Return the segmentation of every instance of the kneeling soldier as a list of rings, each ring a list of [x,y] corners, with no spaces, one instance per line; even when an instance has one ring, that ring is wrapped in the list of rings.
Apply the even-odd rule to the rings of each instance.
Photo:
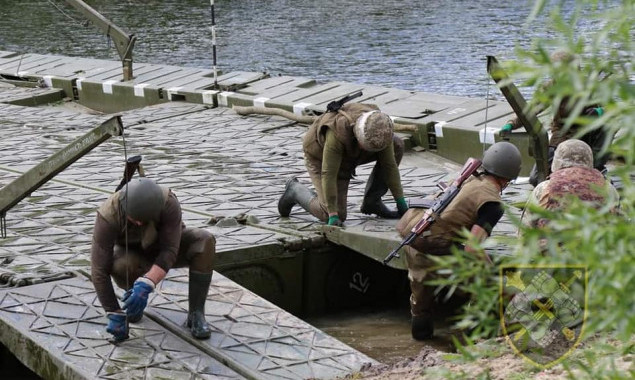
[[[278,209],[281,216],[288,217],[293,206],[297,204],[322,221],[332,225],[341,225],[347,218],[347,196],[350,180],[354,176],[356,167],[365,163],[376,162],[368,180],[360,211],[365,214],[375,214],[380,217],[396,219],[409,209],[404,197],[398,167],[404,152],[404,143],[393,134],[394,127],[392,120],[387,114],[380,112],[376,106],[358,103],[344,104],[337,112],[328,112],[317,118],[303,137],[303,147],[306,166],[317,195],[293,178],[287,182],[285,191],[278,203]],[[397,206],[397,211],[389,209],[380,198],[390,189]]]

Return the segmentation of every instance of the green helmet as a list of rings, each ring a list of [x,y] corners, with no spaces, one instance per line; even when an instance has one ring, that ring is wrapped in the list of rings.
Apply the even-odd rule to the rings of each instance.
[[[483,157],[482,164],[483,167],[486,172],[505,179],[511,180],[517,177],[521,169],[521,156],[520,152],[516,146],[506,141],[502,141],[494,144],[486,150]]]
[[[163,189],[152,180],[147,178],[142,177],[131,180],[119,193],[120,206],[125,215],[135,220],[146,223],[152,221],[158,221],[159,216],[165,203],[164,193]]]
[[[586,167],[590,168],[593,167],[593,153],[591,147],[583,141],[576,139],[569,139],[559,144],[555,151],[551,169],[552,173],[560,169],[571,167]]]
[[[389,146],[392,142],[394,126],[392,120],[389,115],[376,110],[363,113],[357,120],[353,130],[356,138],[362,148],[363,149],[370,152],[377,152],[382,150]]]

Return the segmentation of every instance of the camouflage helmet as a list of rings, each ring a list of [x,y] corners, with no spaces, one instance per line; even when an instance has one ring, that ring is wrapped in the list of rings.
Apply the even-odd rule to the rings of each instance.
[[[147,178],[142,177],[131,180],[120,192],[119,197],[121,209],[125,215],[135,220],[146,223],[152,221],[157,221],[165,202],[163,189],[152,180]]]
[[[494,144],[487,149],[483,156],[482,165],[486,172],[505,179],[511,180],[517,177],[521,169],[521,156],[520,152],[516,146],[506,141],[502,141]]]
[[[589,145],[582,141],[577,139],[569,139],[559,144],[556,149],[551,167],[551,171],[554,172],[560,169],[577,166],[580,167],[593,167],[593,155],[592,150]]]
[[[382,150],[389,146],[392,142],[394,126],[391,118],[386,114],[376,110],[363,113],[357,120],[353,130],[356,138],[363,149],[370,152],[377,152]]]
[[[580,64],[578,55],[564,50],[558,50],[551,54],[550,59],[553,64],[558,64],[567,65],[571,64],[576,66],[576,67],[580,68]]]

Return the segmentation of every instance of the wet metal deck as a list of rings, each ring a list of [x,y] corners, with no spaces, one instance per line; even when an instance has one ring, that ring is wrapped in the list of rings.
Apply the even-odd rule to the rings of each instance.
[[[289,176],[297,176],[304,184],[310,184],[302,159],[301,138],[307,127],[276,116],[238,116],[228,107],[173,101],[122,113],[125,135],[103,143],[11,209],[7,215],[8,238],[0,240],[0,273],[11,274],[15,279],[74,271],[78,277],[25,287],[0,289],[0,339],[17,357],[44,377],[57,378],[224,378],[331,378],[353,372],[374,360],[332,338],[218,273],[214,275],[205,314],[214,331],[211,339],[196,342],[182,326],[187,314],[187,270],[173,270],[152,298],[143,321],[132,326],[132,339],[116,347],[106,342],[105,316],[87,279],[80,274],[90,272],[89,253],[95,209],[114,190],[123,172],[124,155],[142,154],[146,175],[173,189],[181,201],[186,225],[208,229],[217,237],[217,270],[230,278],[233,270],[246,262],[259,264],[241,276],[262,277],[272,288],[263,290],[292,310],[302,310],[304,274],[295,268],[311,265],[303,255],[304,246],[324,244],[323,226],[307,213],[295,208],[289,218],[278,217],[277,201]],[[0,186],[9,182],[109,117],[74,112],[61,107],[28,107],[0,103]],[[393,228],[394,223],[358,213],[370,165],[360,166],[349,190],[349,216],[345,229],[329,239],[351,248],[349,235],[364,233],[386,242],[364,254],[380,260],[399,239]],[[406,197],[417,197],[435,192],[435,183],[458,170],[458,164],[408,151],[400,167]],[[280,280],[260,263],[276,261],[285,281]],[[15,99],[20,90],[0,87],[0,99]],[[496,226],[495,233],[512,233],[513,227],[507,221]],[[254,92],[274,88],[261,81]],[[394,267],[404,268],[402,260],[393,260]],[[522,191],[511,189],[508,195],[522,195]],[[289,83],[305,83],[299,77]],[[440,96],[438,102],[450,101]]]
[[[135,80],[122,83],[121,62],[0,51],[0,76],[38,81],[47,86],[63,90],[67,96],[86,106],[106,112],[112,112],[172,101],[178,101],[228,107],[233,105],[278,108],[298,113],[323,113],[330,101],[361,90],[364,95],[356,101],[376,104],[383,111],[391,115],[397,122],[416,125],[419,129],[415,136],[417,145],[456,162],[464,162],[469,156],[476,156],[482,143],[491,144],[500,139],[497,131],[514,112],[505,101],[461,97],[342,82],[318,83],[310,78],[283,76],[270,77],[260,72],[231,72],[218,76],[218,87],[214,87],[212,70],[139,63],[135,64]],[[523,154],[523,174],[528,174],[534,160],[528,155],[529,137],[525,132],[518,131],[512,134],[511,141],[520,147]]]

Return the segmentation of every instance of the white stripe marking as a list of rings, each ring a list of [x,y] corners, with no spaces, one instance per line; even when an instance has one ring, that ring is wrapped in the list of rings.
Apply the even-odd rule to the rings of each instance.
[[[493,144],[495,143],[495,137],[494,139],[495,133],[500,130],[497,128],[492,127],[489,127],[479,130],[479,139],[480,143]]]
[[[233,92],[224,92],[226,91],[219,93],[219,105],[222,106],[227,107],[228,105],[228,97],[234,94]]]
[[[303,111],[309,106],[313,104],[312,103],[308,103],[302,102],[301,103],[297,103],[293,105],[293,113],[297,115],[301,116],[303,115]]]
[[[211,90],[207,90],[202,92],[202,96],[203,104],[214,104],[214,96],[219,93],[217,92],[219,91]]]
[[[134,95],[138,97],[144,97],[144,88],[150,84],[147,83],[142,83],[134,85]]]
[[[113,93],[112,84],[118,82],[115,80],[109,80],[102,83],[102,87],[103,93],[107,94],[111,94]]]
[[[173,100],[172,97],[173,95],[177,95],[179,90],[183,87],[173,87],[168,89],[167,90],[167,95],[169,100],[171,101]]]
[[[258,97],[253,100],[253,105],[256,107],[262,107],[262,108],[266,107],[265,103],[271,98],[263,97]]]
[[[436,138],[437,137],[443,137],[443,126],[447,124],[445,121],[440,121],[442,122],[439,122],[434,125]]]
[[[48,75],[44,75],[46,76],[43,76],[43,80],[46,86],[50,88],[52,88],[52,76]]]

